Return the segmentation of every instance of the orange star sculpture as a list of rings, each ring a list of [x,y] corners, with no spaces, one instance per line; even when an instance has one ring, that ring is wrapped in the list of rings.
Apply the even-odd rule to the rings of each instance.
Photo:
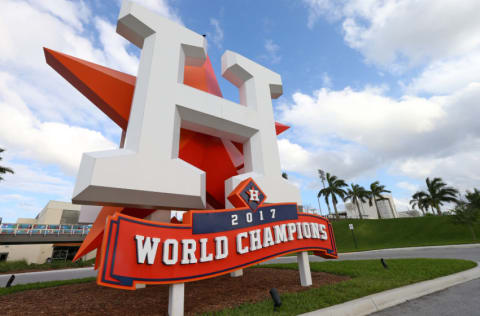
[[[123,141],[127,128],[136,81],[136,77],[46,48],[44,48],[46,62],[119,126],[123,131],[121,144],[123,148]],[[179,158],[206,172],[206,198],[208,204],[217,209],[223,209],[225,205],[224,181],[229,178],[238,174],[243,167],[243,145],[216,137],[187,130],[181,128],[179,150]],[[137,217],[143,218],[157,210],[151,209],[141,209],[106,206],[102,208],[94,223],[90,232],[86,237],[75,257],[74,262],[94,249],[100,250],[106,218],[118,212]],[[208,55],[205,63],[199,67],[185,66],[184,73],[184,84],[218,96],[223,97]],[[290,127],[279,123],[275,123],[277,136]],[[97,255],[97,264],[99,261],[99,255]]]

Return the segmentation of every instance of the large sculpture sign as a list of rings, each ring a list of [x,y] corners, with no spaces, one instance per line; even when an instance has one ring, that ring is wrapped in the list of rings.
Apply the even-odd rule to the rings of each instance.
[[[45,48],[47,62],[118,125],[123,130],[120,149],[83,154],[72,199],[75,203],[89,205],[96,222],[77,253],[76,260],[96,248],[97,252],[98,284],[134,290],[139,284],[170,283],[177,284],[236,271],[259,262],[292,252],[299,252],[298,258],[302,285],[311,285],[307,251],[329,258],[337,257],[331,225],[323,217],[297,212],[297,205],[301,205],[300,190],[282,176],[276,135],[289,128],[274,121],[272,99],[282,95],[281,76],[236,53],[227,50],[222,57],[222,75],[239,89],[240,104],[223,99],[205,48],[205,37],[133,3],[124,0],[118,20],[117,32],[142,50],[137,78],[120,72]],[[183,223],[170,223],[170,210],[186,210]],[[170,294],[184,292],[178,288]]]

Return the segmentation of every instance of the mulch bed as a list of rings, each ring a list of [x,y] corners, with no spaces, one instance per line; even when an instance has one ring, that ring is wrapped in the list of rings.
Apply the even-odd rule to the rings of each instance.
[[[0,315],[112,315],[116,314],[129,315],[166,315],[168,310],[168,285],[149,285],[144,289],[133,291],[120,290],[97,286],[95,282],[61,286],[50,288],[20,292],[0,297]],[[281,293],[302,291],[310,288],[301,287],[298,271],[294,270],[263,268],[244,269],[244,277],[234,278],[227,275],[185,284],[185,315],[193,315],[198,313],[215,311],[249,302],[251,303],[261,301],[270,298],[269,290],[274,287]],[[350,277],[329,274],[321,272],[312,272],[313,288],[346,280]]]

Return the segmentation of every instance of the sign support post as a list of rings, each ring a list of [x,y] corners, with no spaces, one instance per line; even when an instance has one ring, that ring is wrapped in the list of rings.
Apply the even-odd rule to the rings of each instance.
[[[357,243],[357,242],[354,232],[354,228],[353,224],[349,224],[349,229],[351,230],[352,234],[352,236],[356,250],[358,248]]]
[[[168,311],[168,315],[171,316],[177,316],[184,315],[184,283],[177,283],[173,284],[169,284],[169,294]]]
[[[308,251],[305,251],[297,253],[297,260],[299,271],[300,276],[301,286],[307,287],[312,285],[312,280],[310,266],[308,254]]]

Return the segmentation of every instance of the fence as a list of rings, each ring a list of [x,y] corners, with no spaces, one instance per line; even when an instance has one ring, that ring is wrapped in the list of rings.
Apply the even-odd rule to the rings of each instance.
[[[5,234],[17,236],[34,235],[36,236],[41,235],[84,235],[88,234],[92,226],[91,224],[87,225],[73,224],[75,225],[62,225],[54,224],[56,225],[44,224],[18,224],[4,223],[0,225],[0,234],[5,235]]]

